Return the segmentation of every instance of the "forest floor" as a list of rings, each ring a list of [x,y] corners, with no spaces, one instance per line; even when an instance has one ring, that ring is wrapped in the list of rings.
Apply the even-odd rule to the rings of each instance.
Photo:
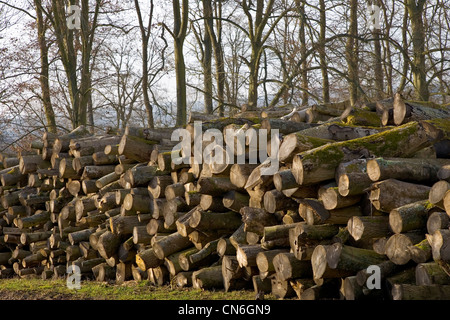
[[[225,292],[224,290],[217,290],[213,291],[188,288],[171,288],[169,285],[158,287],[153,286],[146,281],[128,281],[121,285],[118,285],[93,281],[81,281],[81,289],[69,289],[66,285],[65,280],[22,279],[13,278],[11,279],[0,279],[0,300],[255,300],[255,295],[254,291],[248,290]]]

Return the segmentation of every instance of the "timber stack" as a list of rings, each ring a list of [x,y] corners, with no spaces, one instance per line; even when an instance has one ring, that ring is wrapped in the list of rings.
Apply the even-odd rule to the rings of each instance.
[[[210,136],[202,144],[193,135],[186,149],[169,139],[176,128],[158,129],[127,127],[124,132],[107,130],[100,135],[92,135],[82,126],[67,134],[58,136],[45,132],[42,139],[32,142],[30,152],[2,158],[3,169],[0,173],[2,211],[0,215],[0,277],[66,278],[70,266],[77,266],[83,278],[120,284],[129,280],[146,280],[155,285],[171,284],[176,287],[234,290],[249,289],[258,294],[273,294],[276,298],[321,299],[450,299],[450,111],[430,104],[405,101],[397,94],[394,98],[352,108],[346,102],[316,106],[300,111],[283,108],[259,112],[247,111],[227,119],[192,113],[185,131],[195,133],[194,121],[201,120],[204,141],[210,128],[228,135],[228,128],[245,135],[244,141],[234,137],[236,157],[224,163],[211,156],[212,161],[200,163],[192,161],[196,150],[203,154],[211,153]],[[247,161],[261,150],[264,143],[263,152],[280,160],[276,172],[264,174],[268,161]],[[213,154],[227,156],[226,147],[216,146]],[[272,141],[280,138],[280,147],[274,150]],[[245,163],[235,162],[238,156],[246,159]]]

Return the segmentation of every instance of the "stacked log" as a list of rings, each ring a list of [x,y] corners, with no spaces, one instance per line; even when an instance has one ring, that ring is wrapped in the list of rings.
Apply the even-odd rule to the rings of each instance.
[[[398,115],[392,123],[399,126],[383,127],[382,122],[389,113],[379,111],[402,102],[397,98],[350,112],[340,120],[338,111],[349,110],[346,103],[313,108],[314,113],[329,112],[325,123],[307,123],[269,118],[272,111],[265,111],[264,117],[218,119],[210,116],[201,128],[225,131],[231,127],[247,134],[244,144],[234,146],[246,160],[244,164],[214,162],[200,163],[185,160],[194,158],[196,147],[203,153],[209,148],[192,137],[190,154],[168,139],[175,128],[165,130],[130,127],[121,135],[108,134],[90,135],[83,127],[60,137],[47,133],[33,145],[35,154],[19,155],[17,163],[3,160],[5,169],[0,171],[2,211],[0,215],[0,277],[40,275],[43,279],[65,277],[70,266],[78,266],[83,279],[121,283],[128,280],[147,281],[154,285],[173,283],[180,287],[233,290],[252,289],[258,294],[270,293],[279,298],[318,299],[413,299],[427,296],[449,298],[450,272],[450,185],[448,181],[449,157],[422,158],[424,151],[449,138],[449,119],[430,120],[431,111],[421,120],[417,103],[408,108],[414,121],[404,123]],[[264,149],[271,155],[270,147],[254,142],[270,136],[262,129],[279,130],[282,142],[279,148],[280,166],[274,175],[262,175],[267,165],[262,159],[249,164],[250,155]],[[378,117],[379,127],[365,127],[374,116]],[[192,122],[186,129],[194,133],[196,128]]]

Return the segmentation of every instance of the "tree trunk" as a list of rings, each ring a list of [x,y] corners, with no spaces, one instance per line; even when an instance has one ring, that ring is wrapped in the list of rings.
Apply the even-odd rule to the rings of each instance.
[[[437,174],[443,165],[447,164],[447,159],[428,159],[406,158],[375,158],[367,161],[367,174],[372,181],[377,181],[389,179],[396,179],[404,181],[409,181],[422,182],[427,184],[436,182],[438,179]]]
[[[119,151],[118,149],[120,155],[124,155],[128,158],[135,160],[139,162],[147,162],[150,160],[151,152],[153,151],[155,142],[141,139],[131,136],[124,135],[120,141],[119,146]]]
[[[428,120],[439,119],[444,119],[450,117],[450,112],[444,108],[434,107],[431,105],[429,106],[425,103],[408,101],[404,101],[398,92],[395,97],[393,108],[393,117],[395,125],[400,125],[412,121]]]
[[[412,33],[413,55],[413,60],[411,64],[411,68],[413,76],[413,82],[415,89],[415,94],[416,100],[425,101],[429,101],[429,94],[428,83],[426,78],[425,43],[425,33],[423,19],[423,15],[425,0],[420,0],[416,2],[415,0],[408,0],[406,3],[406,8],[410,17]]]
[[[338,190],[340,195],[345,197],[350,196],[357,195],[365,193],[366,189],[372,184],[372,181],[369,177],[366,170],[367,164],[367,159],[357,159],[352,161],[348,162],[341,163],[336,171],[336,179],[338,183]]]
[[[381,181],[373,184],[369,199],[376,209],[385,212],[390,212],[394,209],[415,202],[427,199],[431,188],[427,186],[410,183],[392,179]]]
[[[418,229],[425,229],[427,222],[428,216],[429,204],[428,200],[421,200],[423,201],[413,202],[396,208],[391,211],[389,215],[389,225],[391,229],[394,233],[402,233],[413,230]]]
[[[313,137],[309,137],[304,135],[300,132],[288,134],[283,140],[280,146],[279,153],[279,160],[286,163],[291,161],[296,154],[305,151],[313,149],[334,141],[330,140]]]
[[[171,254],[176,252],[187,248],[191,246],[192,244],[187,237],[183,237],[183,236],[176,232],[170,235],[165,237],[154,244],[153,247],[155,254],[159,259],[163,259]]]
[[[312,272],[311,265],[310,261],[306,261],[298,260],[293,253],[278,253],[273,259],[273,263],[276,273],[277,278],[281,280],[285,280],[297,278],[307,278],[312,276]]]

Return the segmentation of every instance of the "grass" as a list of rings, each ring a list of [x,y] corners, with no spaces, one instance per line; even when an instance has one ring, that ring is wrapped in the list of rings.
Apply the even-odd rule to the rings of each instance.
[[[250,290],[235,291],[227,292],[223,290],[204,290],[189,288],[171,288],[169,285],[158,287],[153,286],[146,281],[129,281],[122,285],[117,285],[92,281],[81,281],[81,289],[69,289],[66,285],[65,280],[57,280],[27,279],[12,278],[12,279],[0,279],[0,300],[45,300],[49,299],[56,300],[253,300],[255,296],[254,292]]]

